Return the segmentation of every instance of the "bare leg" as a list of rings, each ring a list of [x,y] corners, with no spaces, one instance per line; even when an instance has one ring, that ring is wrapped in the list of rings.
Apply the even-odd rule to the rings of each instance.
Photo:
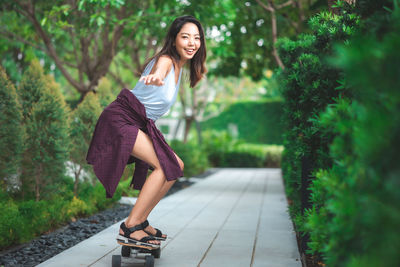
[[[151,140],[143,131],[139,130],[135,144],[133,148],[132,155],[144,161],[153,167],[154,169],[147,179],[129,216],[125,223],[128,228],[142,223],[145,215],[151,207],[153,202],[153,199],[156,198],[165,183],[166,179],[154,150],[153,145]],[[148,235],[143,231],[136,231],[131,234],[131,238],[140,239]],[[159,244],[159,241],[150,241],[148,242]],[[122,235],[122,231],[120,228],[120,232]]]
[[[132,155],[146,162],[154,168],[154,169],[147,179],[129,216],[125,223],[126,223],[127,227],[132,227],[141,223],[146,220],[148,215],[154,207],[170,188],[174,181],[168,182],[166,179],[154,150],[153,145],[151,140],[143,131],[139,130],[138,134],[132,153]],[[132,238],[140,239],[148,235],[143,231],[137,231],[131,234]],[[149,241],[158,245],[160,241]],[[119,233],[122,233],[121,229]],[[183,162],[181,166],[183,167]]]
[[[156,206],[158,202],[162,199],[172,186],[175,182],[177,180],[169,181],[166,180],[164,184],[156,198],[153,201],[151,210],[144,216],[147,218],[152,209]],[[174,153],[176,157],[182,171],[183,171],[184,167],[184,164],[182,160]]]

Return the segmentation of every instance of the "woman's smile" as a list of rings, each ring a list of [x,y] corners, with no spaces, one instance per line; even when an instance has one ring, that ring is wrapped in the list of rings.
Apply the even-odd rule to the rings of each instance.
[[[186,23],[181,29],[179,33],[177,35],[175,42],[175,46],[177,51],[180,56],[182,61],[184,62],[193,58],[193,57],[201,46],[201,43],[199,31],[197,26],[193,23]]]

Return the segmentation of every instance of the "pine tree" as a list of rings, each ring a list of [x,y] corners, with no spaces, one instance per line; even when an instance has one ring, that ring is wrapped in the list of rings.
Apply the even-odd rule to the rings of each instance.
[[[24,74],[21,84],[18,91],[22,100],[23,111],[27,137],[25,141],[25,145],[23,161],[23,173],[22,177],[23,185],[23,189],[30,195],[34,194],[36,201],[40,200],[42,191],[47,193],[46,188],[54,188],[60,178],[64,175],[65,169],[65,163],[68,158],[69,147],[68,124],[67,109],[62,95],[58,86],[52,77],[44,75],[43,71],[40,65],[37,61],[33,61],[30,67]]]
[[[102,108],[104,108],[108,105],[114,100],[116,96],[112,90],[112,85],[110,81],[105,77],[103,77],[100,81],[99,85],[97,89],[97,94]]]
[[[26,71],[22,77],[22,79],[17,91],[19,96],[22,107],[23,119],[25,122],[34,104],[38,102],[43,92],[43,88],[46,88],[45,84],[46,82],[42,67],[40,65],[39,61],[33,60],[30,66]]]
[[[8,180],[17,174],[20,162],[23,145],[23,137],[24,129],[22,125],[22,117],[21,108],[16,91],[14,86],[7,76],[4,69],[0,65],[0,186],[7,191]]]
[[[93,93],[88,93],[85,98],[71,114],[71,118],[70,135],[72,143],[72,146],[70,154],[70,159],[73,163],[73,170],[75,175],[74,192],[75,197],[78,191],[78,186],[80,177],[82,170],[87,169],[88,165],[86,162],[86,157],[88,149],[97,120],[100,114],[102,109],[98,97]]]

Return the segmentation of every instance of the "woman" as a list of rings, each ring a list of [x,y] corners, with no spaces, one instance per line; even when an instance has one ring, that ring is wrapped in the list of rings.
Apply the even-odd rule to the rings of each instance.
[[[206,51],[204,32],[199,21],[191,16],[183,16],[174,20],[168,32],[162,50],[150,59],[139,81],[133,90],[123,89],[115,101],[105,108],[97,122],[87,156],[88,163],[92,164],[96,175],[105,187],[108,198],[113,196],[126,164],[135,162],[135,170],[132,181],[133,187],[141,190],[135,205],[126,221],[122,223],[119,232],[118,240],[120,244],[151,249],[160,247],[160,240],[165,240],[166,236],[148,223],[147,218],[151,211],[171,187],[178,177],[183,176],[184,165],[182,161],[166,143],[161,133],[155,126],[154,122],[169,110],[176,99],[183,66],[187,63],[190,69],[190,86],[194,87],[207,71],[205,67]],[[152,170],[151,174],[146,178],[149,166]]]

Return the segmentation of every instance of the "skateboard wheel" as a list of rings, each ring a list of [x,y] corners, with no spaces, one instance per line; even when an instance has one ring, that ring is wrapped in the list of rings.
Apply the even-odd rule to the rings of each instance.
[[[112,258],[112,267],[121,267],[121,256],[119,255],[113,255]]]
[[[131,248],[127,246],[122,246],[121,249],[121,253],[122,257],[130,257],[131,253]]]
[[[145,256],[145,267],[154,267],[154,257],[149,255],[147,256]]]
[[[159,249],[152,250],[151,253],[154,257],[154,258],[158,258],[156,259],[160,258],[161,252],[161,248],[157,248]]]

